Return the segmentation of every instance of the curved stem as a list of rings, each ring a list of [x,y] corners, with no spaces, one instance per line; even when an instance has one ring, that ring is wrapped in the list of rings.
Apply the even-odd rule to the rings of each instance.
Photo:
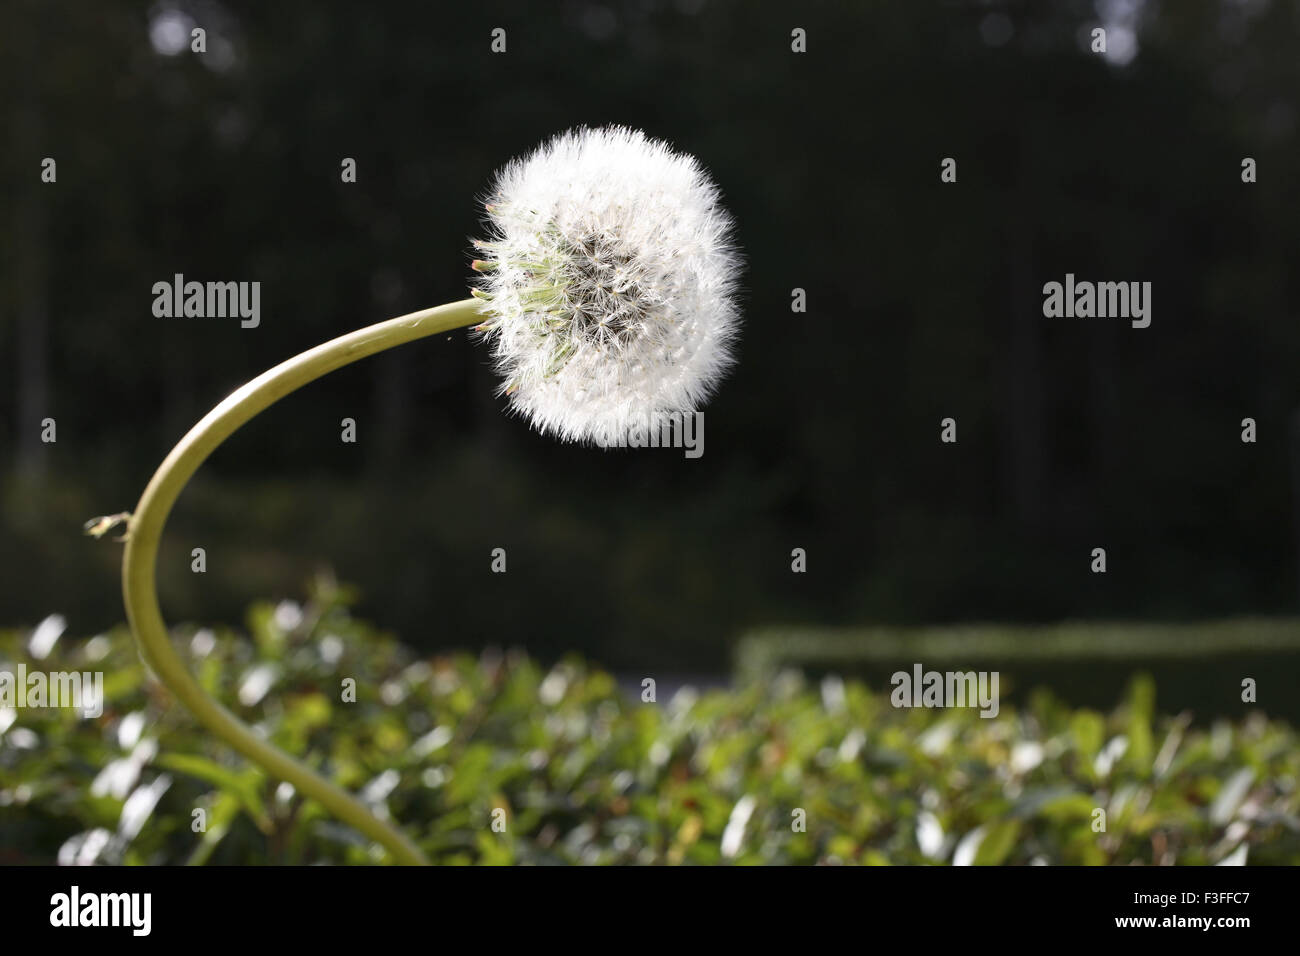
[[[277,779],[291,783],[301,794],[316,800],[339,819],[386,847],[396,862],[421,865],[428,862],[418,848],[394,826],[378,818],[354,797],[262,739],[200,687],[173,649],[158,605],[155,579],[158,545],[167,517],[184,486],[207,457],[242,425],[275,402],[309,382],[367,356],[421,338],[476,323],[481,317],[481,304],[473,298],[392,319],[339,337],[283,362],[239,388],[197,423],[164,460],[145,490],[129,522],[123,564],[123,592],[128,620],[147,663],[181,703],[215,735]]]

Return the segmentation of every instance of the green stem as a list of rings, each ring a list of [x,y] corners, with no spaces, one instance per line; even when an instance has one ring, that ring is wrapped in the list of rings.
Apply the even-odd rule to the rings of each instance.
[[[129,522],[123,564],[123,593],[128,619],[146,662],[182,705],[219,738],[279,780],[292,784],[300,793],[319,802],[336,817],[387,848],[397,863],[422,865],[428,862],[419,849],[394,826],[380,819],[356,799],[293,758],[256,736],[246,725],[204,691],[182,663],[172,646],[157,601],[155,574],[159,542],[167,518],[179,494],[202,463],[231,434],[267,407],[304,385],[359,359],[421,338],[481,322],[481,303],[468,299],[392,319],[339,337],[283,362],[236,390],[195,425],[164,460],[145,490]]]

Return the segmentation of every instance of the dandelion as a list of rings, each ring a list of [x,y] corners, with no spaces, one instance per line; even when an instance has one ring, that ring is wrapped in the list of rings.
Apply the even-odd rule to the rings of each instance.
[[[719,204],[719,192],[694,158],[674,152],[669,145],[622,126],[566,132],[499,172],[488,207],[492,237],[476,244],[484,256],[473,265],[482,274],[477,293],[492,313],[478,328],[491,345],[505,396],[541,431],[568,440],[615,444],[634,428],[653,434],[666,417],[694,413],[730,365],[738,318],[734,300],[740,262],[730,239],[732,220]]]
[[[739,316],[734,301],[740,260],[731,240],[732,222],[719,203],[719,193],[697,161],[635,130],[613,127],[565,133],[498,173],[488,209],[491,232],[473,266],[480,278],[473,297],[393,319],[344,335],[283,362],[239,388],[194,426],[159,467],[134,510],[88,521],[86,533],[99,536],[124,524],[123,591],[128,619],[145,661],[181,704],[229,746],[387,849],[400,864],[428,862],[406,835],[359,800],[254,733],[202,689],[171,645],[157,600],[155,574],[160,537],[173,504],[198,467],[229,435],[280,398],[340,367],[408,342],[470,325],[488,342],[510,406],[543,432],[567,440],[613,445],[635,428],[654,429],[669,417],[692,412],[707,399],[731,363]]]

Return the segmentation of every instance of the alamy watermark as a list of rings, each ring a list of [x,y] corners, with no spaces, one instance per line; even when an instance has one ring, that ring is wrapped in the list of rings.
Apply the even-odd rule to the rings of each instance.
[[[662,414],[631,425],[625,432],[613,437],[596,438],[594,443],[603,448],[682,448],[687,459],[698,459],[704,454],[704,414],[700,412],[685,414],[675,412]]]
[[[1132,328],[1148,328],[1151,323],[1152,282],[1106,282],[1076,281],[1073,273],[1067,273],[1064,283],[1050,281],[1043,285],[1043,313],[1044,317],[1089,318],[1130,318]]]
[[[954,672],[924,671],[921,663],[916,663],[911,673],[899,670],[892,675],[891,683],[894,687],[890,697],[891,704],[897,708],[922,707],[930,708],[979,707],[981,718],[995,718],[999,711],[999,671],[980,671]]]
[[[207,282],[185,281],[183,274],[177,273],[171,282],[161,281],[154,283],[152,290],[154,296],[153,315],[160,318],[183,317],[218,318],[239,317],[242,328],[256,328],[260,323],[260,281],[211,281]]]
[[[50,925],[54,927],[115,927],[130,928],[134,937],[150,936],[152,894],[148,892],[114,893],[81,892],[79,886],[73,884],[68,893],[56,893],[51,898]]]
[[[25,664],[19,663],[16,671],[0,669],[0,709],[31,708],[73,708],[81,711],[83,717],[96,718],[103,714],[103,672],[28,671]]]

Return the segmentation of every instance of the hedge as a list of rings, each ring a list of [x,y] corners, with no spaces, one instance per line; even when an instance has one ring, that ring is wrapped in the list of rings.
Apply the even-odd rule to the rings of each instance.
[[[250,723],[397,819],[435,861],[444,864],[985,863],[1117,864],[1300,863],[1300,748],[1293,730],[1258,713],[1197,728],[1187,715],[1156,714],[1151,679],[1137,675],[1121,701],[1104,711],[1072,708],[1041,691],[985,720],[974,710],[896,709],[884,691],[829,674],[816,681],[788,668],[768,671],[726,690],[682,691],[651,702],[596,667],[568,658],[546,668],[519,651],[418,659],[392,638],[350,615],[346,594],[321,586],[305,604],[258,602],[248,613],[247,632],[179,627],[173,632],[203,684]],[[208,738],[148,677],[127,631],[47,640],[58,628],[48,623],[34,655],[30,630],[0,631],[0,669],[103,671],[106,701],[100,717],[84,717],[68,709],[0,709],[0,863],[367,863],[381,860],[359,837]],[[343,700],[346,679],[355,681],[355,703]]]

